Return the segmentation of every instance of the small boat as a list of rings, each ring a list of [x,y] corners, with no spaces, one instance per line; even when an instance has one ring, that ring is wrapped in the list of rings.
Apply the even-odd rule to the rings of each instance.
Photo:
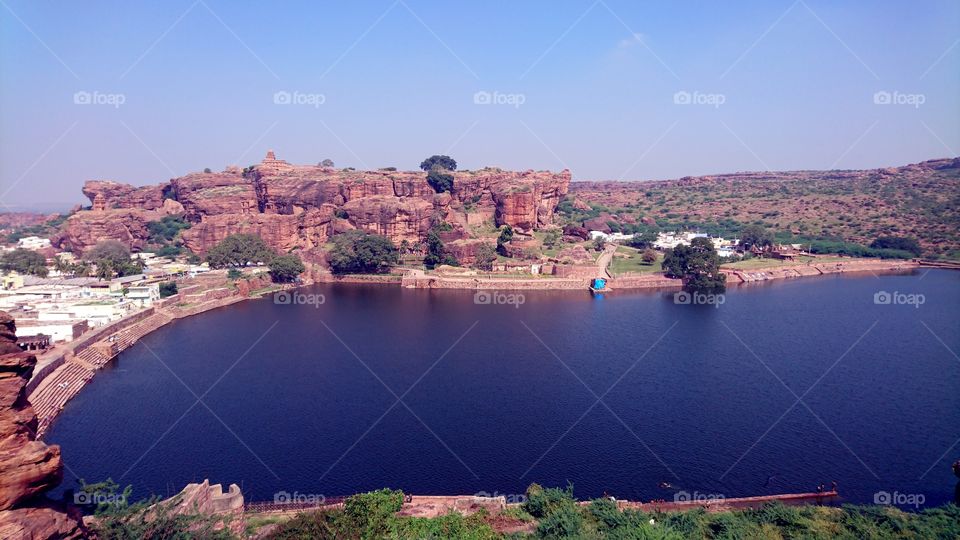
[[[597,295],[603,294],[609,290],[606,287],[606,280],[603,278],[596,278],[591,281],[589,288],[592,294]]]

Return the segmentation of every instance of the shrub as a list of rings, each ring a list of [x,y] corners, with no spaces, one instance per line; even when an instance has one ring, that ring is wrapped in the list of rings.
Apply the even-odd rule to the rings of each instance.
[[[176,282],[170,281],[168,282],[164,282],[159,284],[159,293],[161,298],[166,298],[178,294],[178,288]]]

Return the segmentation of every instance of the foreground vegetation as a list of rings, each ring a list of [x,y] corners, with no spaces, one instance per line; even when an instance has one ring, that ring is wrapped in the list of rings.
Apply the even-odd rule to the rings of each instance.
[[[526,503],[497,517],[482,511],[468,517],[452,514],[430,519],[394,516],[402,502],[402,493],[387,490],[350,497],[343,510],[330,510],[304,513],[278,526],[267,538],[275,539],[329,538],[451,538],[472,540],[506,538],[714,539],[779,538],[960,538],[960,508],[950,505],[917,513],[907,513],[891,507],[845,506],[841,508],[811,506],[795,507],[773,504],[758,509],[711,514],[701,510],[678,513],[651,513],[630,510],[620,511],[612,500],[598,498],[583,506],[573,498],[572,489],[543,488],[535,484],[528,488]],[[510,525],[511,533],[499,532],[505,523]]]
[[[583,505],[574,499],[572,489],[546,488],[533,484],[527,489],[525,503],[494,514],[482,509],[469,517],[454,513],[432,518],[397,516],[405,501],[403,492],[387,489],[355,495],[347,499],[342,507],[303,512],[293,517],[272,514],[247,515],[243,537],[276,540],[315,539],[449,539],[478,540],[515,538],[542,539],[574,538],[579,539],[806,539],[829,538],[854,539],[960,539],[960,508],[951,504],[914,513],[887,506],[852,506],[834,507],[812,506],[790,507],[777,503],[750,510],[709,513],[701,509],[669,513],[619,510],[613,500],[597,499]],[[169,511],[154,500],[128,505],[129,487],[118,497],[103,497],[104,492],[117,493],[116,483],[108,482],[83,487],[87,493],[99,493],[99,499],[113,501],[98,507],[92,529],[99,538],[120,539],[147,538],[236,538],[211,516],[184,516]]]

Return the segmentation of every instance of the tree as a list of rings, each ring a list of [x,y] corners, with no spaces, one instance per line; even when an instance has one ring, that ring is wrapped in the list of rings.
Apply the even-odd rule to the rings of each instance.
[[[648,248],[643,252],[642,257],[643,262],[650,265],[656,262],[657,258],[657,251]]]
[[[360,230],[353,230],[334,236],[332,241],[334,245],[329,254],[329,262],[334,273],[378,273],[385,272],[397,264],[398,253],[392,242],[387,237]]]
[[[497,244],[496,251],[503,256],[509,256],[505,245],[512,240],[514,233],[513,229],[508,223],[501,228],[500,234],[497,239]]]
[[[593,248],[597,251],[601,251],[605,248],[606,244],[606,239],[601,236],[597,236],[593,242]]]
[[[299,256],[295,254],[276,255],[269,263],[269,271],[272,281],[279,283],[289,283],[294,281],[305,271],[305,267]]]
[[[913,238],[892,236],[881,236],[874,240],[869,247],[875,249],[889,249],[905,251],[909,252],[918,257],[922,254],[922,250],[917,240]]]
[[[335,167],[334,161],[328,158],[323,160],[319,163],[319,166],[328,168],[332,168]]]
[[[455,171],[457,168],[457,162],[452,158],[445,155],[434,155],[424,160],[420,165],[420,168],[425,171],[429,171],[437,168],[448,171]]]
[[[172,281],[167,282],[163,282],[159,284],[159,293],[161,298],[166,298],[178,294],[178,288],[176,282]]]
[[[439,169],[431,169],[427,175],[427,182],[437,193],[452,192],[454,181],[454,176]]]
[[[439,223],[433,227],[428,233],[426,242],[427,252],[423,262],[426,267],[431,269],[439,265],[459,266],[459,262],[455,256],[446,249],[439,234],[443,229]]]
[[[212,268],[244,267],[251,263],[267,263],[274,257],[274,253],[259,236],[252,234],[234,234],[228,236],[208,251],[206,258]]]
[[[719,258],[710,238],[694,238],[690,245],[680,245],[666,251],[663,264],[665,275],[675,278],[682,278],[684,283],[684,291],[693,292],[722,293],[725,289],[726,275],[719,271]]]
[[[543,246],[549,248],[555,247],[561,238],[561,231],[556,229],[552,229],[547,232],[544,238],[543,242]]]
[[[773,242],[773,238],[769,231],[758,225],[750,225],[741,230],[740,243],[747,251],[755,246],[762,249],[771,246]]]
[[[203,171],[204,173],[208,174],[212,173],[212,170],[209,168],[204,168]]]
[[[492,245],[484,243],[478,249],[476,255],[476,264],[478,268],[488,271],[492,269],[493,264],[497,259],[497,254],[496,250]]]
[[[105,240],[98,243],[92,248],[84,254],[83,259],[96,263],[102,260],[106,260],[114,265],[119,266],[128,262],[130,258],[130,249],[124,244],[116,240]]]
[[[0,258],[0,269],[7,271],[15,271],[22,274],[28,274],[46,278],[48,271],[46,264],[46,258],[39,253],[26,249],[18,248],[4,254]]]
[[[651,246],[656,236],[655,233],[647,233],[637,232],[625,243],[629,246],[638,249],[647,249]]]
[[[143,269],[143,262],[139,260],[131,260],[129,248],[124,244],[116,240],[106,240],[98,243],[84,254],[83,259],[96,264],[97,268],[96,277],[103,279],[111,279],[115,273],[119,277],[140,273]]]

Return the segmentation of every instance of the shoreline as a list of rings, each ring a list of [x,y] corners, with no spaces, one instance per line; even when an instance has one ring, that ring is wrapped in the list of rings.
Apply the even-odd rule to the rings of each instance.
[[[124,351],[132,347],[142,338],[176,320],[182,319],[259,297],[273,290],[275,284],[265,282],[263,277],[257,276],[237,283],[236,290],[228,287],[215,287],[201,290],[201,284],[188,284],[175,295],[158,301],[154,305],[98,328],[59,348],[37,356],[37,364],[25,390],[38,419],[36,438],[41,439],[70,400],[78,394],[94,377],[104,367]],[[290,286],[276,286],[278,290]]]
[[[25,390],[38,418],[37,439],[42,438],[68,402],[92,380],[96,373],[125,350],[133,346],[142,338],[174,321],[265,295],[277,289],[295,288],[289,285],[277,286],[259,276],[235,283],[236,289],[220,286],[204,289],[197,283],[186,285],[175,295],[157,302],[151,307],[94,330],[59,349],[38,356],[37,366]],[[516,276],[498,277],[428,275],[421,271],[413,270],[404,275],[350,275],[314,274],[297,287],[323,283],[366,284],[390,285],[413,289],[511,290],[552,290],[587,291],[590,278],[544,278]],[[728,284],[742,285],[796,278],[846,274],[907,273],[923,267],[949,269],[960,269],[960,265],[944,265],[919,261],[891,261],[852,258],[841,261],[760,267],[753,269],[721,269],[728,277]],[[626,275],[607,278],[610,291],[679,290],[683,281],[659,274]],[[225,285],[218,282],[208,284]]]

